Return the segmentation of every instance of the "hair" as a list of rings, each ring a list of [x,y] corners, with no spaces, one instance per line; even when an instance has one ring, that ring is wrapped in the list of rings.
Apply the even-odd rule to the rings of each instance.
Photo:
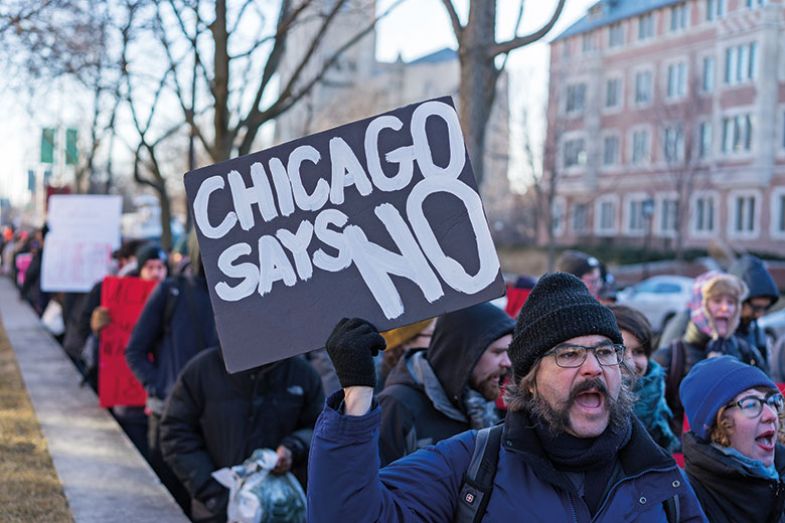
[[[525,411],[540,417],[547,422],[550,431],[554,433],[564,432],[569,420],[561,416],[536,393],[537,384],[536,377],[542,358],[539,358],[534,364],[527,374],[518,380],[516,384],[514,380],[506,387],[504,398],[508,411],[512,412]],[[632,389],[634,381],[634,372],[623,359],[619,364],[622,375],[619,397],[611,404],[609,423],[616,425],[623,424],[632,415],[633,407],[637,398]]]
[[[709,437],[711,442],[724,447],[730,447],[731,444],[730,439],[734,430],[734,421],[730,416],[726,416],[727,405],[720,408],[715,416],[715,420],[710,430]],[[780,426],[777,434],[777,438],[781,444],[785,444],[785,412],[779,413]],[[768,387],[756,387],[754,389],[764,393],[776,391]]]
[[[652,341],[653,335],[651,325],[645,316],[639,310],[623,305],[611,304],[607,307],[613,312],[620,330],[629,332],[638,340],[648,359],[653,352]]]

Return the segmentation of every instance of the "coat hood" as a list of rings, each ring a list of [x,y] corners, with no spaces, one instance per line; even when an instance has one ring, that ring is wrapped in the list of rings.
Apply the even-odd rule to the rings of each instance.
[[[728,272],[740,278],[747,285],[749,292],[746,299],[761,297],[771,298],[775,302],[779,297],[779,291],[771,275],[766,268],[762,260],[754,256],[748,255],[744,255],[732,264]]]
[[[504,311],[487,302],[446,314],[438,318],[426,356],[450,401],[457,407],[462,409],[462,396],[473,369],[479,359],[491,343],[504,336],[513,332],[515,322]]]

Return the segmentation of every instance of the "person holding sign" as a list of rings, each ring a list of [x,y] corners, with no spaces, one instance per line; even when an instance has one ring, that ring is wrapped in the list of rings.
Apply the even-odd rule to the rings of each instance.
[[[622,337],[612,313],[593,298],[581,280],[566,273],[545,275],[537,284],[520,312],[509,350],[515,380],[507,392],[508,414],[503,424],[476,432],[470,430],[404,457],[379,471],[378,434],[381,413],[373,398],[374,371],[372,354],[385,346],[374,326],[360,319],[342,320],[334,329],[326,344],[344,390],[329,398],[315,428],[309,467],[309,520],[314,523],[344,521],[591,521],[706,521],[694,493],[670,455],[653,442],[632,412],[633,397],[622,374],[629,371],[623,363]]]
[[[499,421],[494,409],[494,403],[500,392],[499,383],[511,366],[507,353],[515,322],[502,310],[487,302],[441,316],[437,321],[428,350],[413,350],[402,358],[389,377],[385,388],[378,398],[382,411],[380,442],[381,464],[385,465],[420,448],[430,445],[471,428],[480,429]]]

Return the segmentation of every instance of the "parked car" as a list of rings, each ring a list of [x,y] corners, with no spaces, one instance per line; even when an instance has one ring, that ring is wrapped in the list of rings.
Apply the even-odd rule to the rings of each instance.
[[[652,277],[632,286],[626,288],[619,292],[617,296],[618,303],[624,304],[639,310],[646,316],[655,331],[661,332],[668,320],[674,315],[686,309],[691,293],[694,280],[688,277],[665,275]]]
[[[764,331],[771,347],[780,337],[785,336],[785,308],[780,308],[780,309],[767,314],[758,320],[759,327]]]

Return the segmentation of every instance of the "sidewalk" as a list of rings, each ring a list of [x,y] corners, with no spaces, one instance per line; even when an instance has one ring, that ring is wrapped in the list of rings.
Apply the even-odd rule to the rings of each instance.
[[[9,280],[0,277],[0,313],[13,349],[29,396],[34,408],[75,522],[80,523],[103,523],[109,521],[125,521],[137,523],[188,523],[187,519],[164,487],[108,412],[98,407],[97,397],[89,387],[79,387],[80,376],[61,348],[41,326],[37,317],[29,306],[18,299],[18,293]]]

